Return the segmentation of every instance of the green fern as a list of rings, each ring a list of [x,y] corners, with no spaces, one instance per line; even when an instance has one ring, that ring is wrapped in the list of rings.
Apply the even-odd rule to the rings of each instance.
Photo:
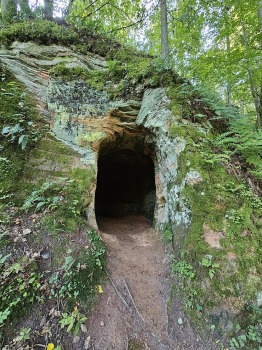
[[[229,131],[225,133],[218,136],[214,142],[217,147],[221,149],[225,152],[229,149],[231,150],[233,154],[237,153],[241,156],[243,160],[253,168],[250,172],[251,174],[259,179],[262,179],[262,130],[255,130],[255,123],[247,116],[242,116],[238,118],[233,118],[230,120]]]

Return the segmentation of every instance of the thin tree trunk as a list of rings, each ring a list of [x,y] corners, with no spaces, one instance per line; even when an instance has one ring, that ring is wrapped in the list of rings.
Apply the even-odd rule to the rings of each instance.
[[[169,54],[168,33],[167,14],[167,5],[166,0],[161,0],[161,57],[164,61],[168,62]]]
[[[261,0],[259,6],[258,14],[258,18],[260,33],[260,39],[261,37],[260,46],[261,50],[262,48],[262,0]],[[257,126],[260,130],[262,127],[262,113],[261,113],[257,121]],[[262,106],[262,80],[261,78],[260,85],[260,106]]]
[[[53,0],[44,0],[44,17],[49,20],[52,20],[53,18]]]
[[[228,73],[228,80],[226,84],[227,103],[227,105],[231,105],[231,98],[232,86],[229,72]],[[226,37],[227,51],[227,58],[229,62],[229,57],[231,48],[230,43],[230,38],[228,33]]]
[[[257,116],[257,128],[260,129],[262,128],[262,98],[261,93],[262,95],[261,83],[259,89],[256,88],[253,76],[251,65],[249,57],[247,60],[247,68],[249,79],[251,91],[254,102],[255,107]],[[242,29],[242,33],[245,47],[247,53],[249,49],[246,35],[245,26],[243,22],[241,23]]]

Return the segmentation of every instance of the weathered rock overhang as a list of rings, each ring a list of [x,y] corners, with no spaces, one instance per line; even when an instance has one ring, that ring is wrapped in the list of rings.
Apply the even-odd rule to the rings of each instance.
[[[32,43],[22,43],[14,42],[9,49],[1,48],[0,53],[0,60],[15,76],[18,80],[25,84],[29,92],[36,99],[39,110],[45,117],[45,121],[49,124],[49,129],[56,139],[71,149],[77,152],[82,167],[92,168],[93,173],[97,174],[97,164],[102,158],[121,151],[135,152],[140,157],[150,157],[154,166],[155,206],[154,213],[154,226],[162,231],[167,223],[171,223],[175,232],[185,232],[190,223],[190,214],[180,195],[183,185],[178,185],[176,181],[178,173],[178,159],[185,146],[185,140],[178,137],[169,138],[169,125],[171,113],[169,106],[169,102],[164,89],[159,88],[146,90],[142,100],[111,100],[106,91],[99,91],[82,80],[68,81],[64,78],[50,78],[49,69],[56,65],[61,63],[67,67],[82,67],[88,71],[99,70],[107,71],[107,61],[95,54],[81,55],[67,48],[55,45],[45,46]],[[92,183],[88,192],[90,197],[86,208],[87,220],[96,227],[95,203],[96,183]],[[52,167],[56,169],[55,159],[52,159]]]

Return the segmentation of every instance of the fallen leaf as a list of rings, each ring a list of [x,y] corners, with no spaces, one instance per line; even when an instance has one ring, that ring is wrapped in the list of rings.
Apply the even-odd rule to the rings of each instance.
[[[81,327],[80,325],[82,332],[87,333],[87,327],[83,324],[81,324]]]
[[[53,343],[49,343],[47,346],[46,350],[53,350],[55,346],[54,345]]]
[[[86,350],[88,350],[90,345],[91,338],[92,337],[88,336],[85,341],[84,348]]]
[[[103,293],[103,290],[101,285],[99,285],[97,286],[98,290],[98,293],[101,293],[99,294]]]

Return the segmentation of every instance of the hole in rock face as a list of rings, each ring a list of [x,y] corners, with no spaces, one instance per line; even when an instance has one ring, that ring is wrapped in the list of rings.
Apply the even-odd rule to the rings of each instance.
[[[116,216],[131,213],[143,214],[147,217],[152,220],[153,218],[155,202],[155,184],[154,167],[152,159],[143,153],[139,153],[129,149],[122,149],[113,151],[105,155],[100,156],[98,162],[98,167],[97,184],[95,202],[96,216]]]

